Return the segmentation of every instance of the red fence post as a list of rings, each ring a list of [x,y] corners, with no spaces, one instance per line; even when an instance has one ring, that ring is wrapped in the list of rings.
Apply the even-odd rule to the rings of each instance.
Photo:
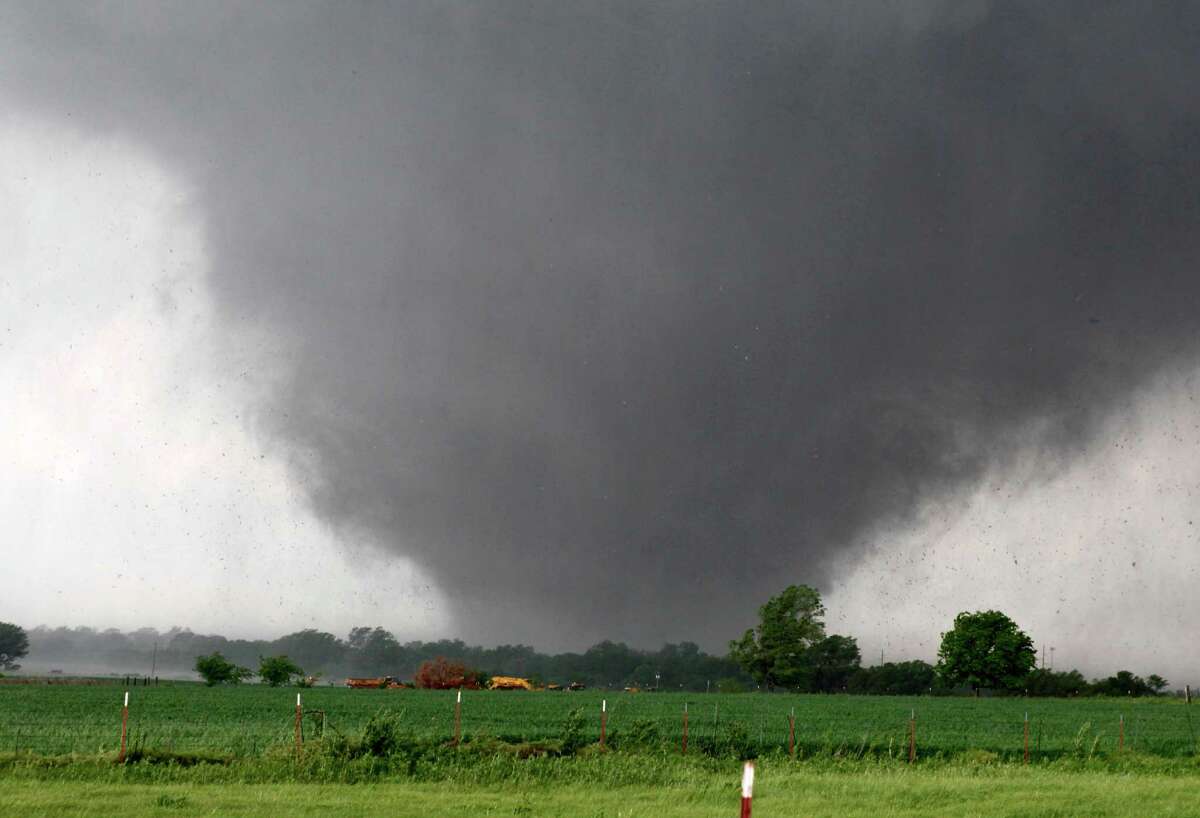
[[[909,733],[909,762],[910,764],[915,762],[916,755],[915,742],[915,708],[911,714],[910,718]]]
[[[753,788],[755,768],[753,762],[747,761],[744,766],[742,782],[741,818],[751,818]]]
[[[682,754],[686,756],[688,741],[688,707],[685,701],[683,711],[683,720],[682,743]]]
[[[1119,742],[1118,749],[1123,751],[1124,741],[1124,737],[1125,729],[1123,714],[1121,714],[1119,718]]]
[[[602,711],[600,737],[600,747],[604,748],[606,744],[606,721],[607,717],[606,708],[606,700],[602,700]]]
[[[302,750],[302,712],[301,694],[297,693],[296,701],[295,722],[295,741],[297,754],[300,754]]]
[[[127,731],[129,696],[129,692],[125,691],[124,696],[124,702],[122,712],[122,723],[120,745],[118,763],[124,763],[126,755]]]
[[[795,756],[795,721],[794,706],[789,713],[789,754],[793,759]]]
[[[1196,739],[1192,724],[1191,713],[1190,714],[1191,692],[1190,685],[1185,685],[1185,712],[1194,756],[1197,751]]]
[[[455,705],[454,720],[454,738],[453,742],[454,746],[459,746],[461,735],[461,712],[462,692],[461,687],[457,692],[457,696]]]
[[[1028,712],[1026,712],[1024,722],[1024,763],[1028,764],[1030,759],[1029,748],[1029,717]]]

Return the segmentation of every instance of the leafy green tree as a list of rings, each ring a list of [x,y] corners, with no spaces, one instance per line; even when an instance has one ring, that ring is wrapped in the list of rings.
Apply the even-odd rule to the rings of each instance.
[[[826,637],[809,648],[809,655],[813,674],[811,690],[821,692],[842,692],[847,688],[850,677],[860,668],[861,655],[855,638],[834,634]]]
[[[1067,697],[1085,694],[1089,691],[1089,686],[1084,676],[1077,670],[1065,671],[1055,671],[1043,668],[1032,671],[1024,682],[1024,688],[1030,696],[1041,697]]]
[[[352,650],[361,651],[374,630],[382,630],[382,628],[378,628],[373,629],[367,626],[356,626],[351,629],[346,641],[347,646]]]
[[[218,684],[236,684],[253,676],[253,671],[248,668],[237,665],[229,661],[218,651],[208,655],[203,655],[196,658],[194,668],[201,676],[207,686],[214,686]]]
[[[760,623],[757,629],[747,630],[741,639],[729,642],[730,656],[761,686],[809,689],[813,675],[812,659],[808,649],[826,637],[822,618],[825,612],[818,591],[806,585],[792,585],[759,608]]]
[[[890,662],[868,668],[861,668],[853,673],[847,684],[849,692],[859,694],[895,695],[917,695],[930,693],[937,685],[937,675],[933,666],[920,660],[914,660],[895,663]]]
[[[1093,695],[1106,696],[1129,696],[1138,697],[1158,695],[1159,691],[1167,685],[1166,680],[1156,674],[1144,679],[1127,670],[1122,670],[1110,678],[1095,681],[1089,690]]]
[[[605,640],[592,646],[581,656],[578,667],[584,677],[588,679],[590,684],[609,686],[619,686],[632,675],[635,670],[643,661],[643,655],[624,643],[615,643],[609,640]]]
[[[365,675],[395,674],[405,663],[405,652],[392,633],[381,627],[355,627],[350,633],[348,639],[350,664],[355,671]]]
[[[16,670],[21,667],[16,661],[28,654],[29,646],[28,636],[23,628],[15,624],[6,622],[0,622],[0,670]]]
[[[347,649],[346,644],[330,633],[311,629],[305,629],[282,637],[274,641],[267,650],[261,652],[273,655],[286,655],[311,672],[315,670],[328,670],[336,666],[342,659]]]
[[[1031,639],[1006,615],[998,611],[991,610],[971,613],[963,612],[956,616],[953,629],[943,635],[938,657],[937,672],[950,685],[968,685],[978,695],[982,688],[1009,690],[1019,689],[1036,663],[1036,653]]]
[[[650,664],[640,664],[630,674],[626,680],[626,684],[632,686],[644,689],[650,689],[654,687],[655,681],[656,668]]]
[[[279,687],[287,684],[295,677],[302,680],[304,676],[304,670],[285,655],[269,657],[260,657],[260,665],[258,673],[261,680],[272,687]]]

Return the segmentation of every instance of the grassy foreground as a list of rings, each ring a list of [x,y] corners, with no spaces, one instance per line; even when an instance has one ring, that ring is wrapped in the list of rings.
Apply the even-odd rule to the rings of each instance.
[[[0,778],[0,815],[43,816],[315,816],[330,818],[357,816],[544,816],[548,818],[727,818],[738,810],[737,767],[731,764],[728,772],[687,786],[643,787],[556,783],[494,787],[409,782],[360,784],[149,784]],[[980,771],[962,768],[927,770],[868,769],[818,770],[783,766],[763,769],[754,804],[755,817],[798,816],[964,818],[1039,818],[1153,816],[1200,816],[1199,780],[1193,776],[1127,775],[1002,767]]]

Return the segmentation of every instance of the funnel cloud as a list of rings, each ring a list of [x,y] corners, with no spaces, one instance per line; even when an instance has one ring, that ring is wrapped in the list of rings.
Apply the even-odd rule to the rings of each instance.
[[[973,499],[990,474],[1019,473],[1027,491],[1066,472],[1110,430],[1109,419],[1164,373],[1197,363],[1200,244],[1200,9],[1189,4],[1055,3],[522,3],[9,5],[0,16],[1,94],[10,109],[137,142],[194,186],[217,319],[239,340],[251,329],[271,342],[225,352],[253,386],[246,422],[281,449],[308,505],[331,529],[421,567],[445,596],[456,635],[574,646],[607,636],[645,645],[685,637],[716,645],[746,628],[765,597],[796,581],[831,588],[903,529],[906,555],[922,513]]]

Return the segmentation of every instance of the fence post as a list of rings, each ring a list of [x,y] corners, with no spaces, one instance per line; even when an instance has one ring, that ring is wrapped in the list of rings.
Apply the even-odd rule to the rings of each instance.
[[[909,762],[910,764],[915,762],[916,755],[915,742],[915,709],[911,712],[909,728]]]
[[[753,761],[746,761],[743,770],[742,785],[741,818],[751,818],[753,788],[755,769]]]
[[[457,692],[454,715],[454,734],[453,745],[457,747],[460,743],[461,731],[461,712],[462,692],[461,687]]]
[[[1030,733],[1029,732],[1029,715],[1026,711],[1024,721],[1024,763],[1028,764],[1030,759],[1029,742]]]
[[[682,754],[686,756],[688,741],[688,706],[685,701],[683,709],[682,738]]]
[[[602,700],[601,730],[600,731],[600,747],[605,749],[606,741],[606,722],[607,718],[606,705],[606,700]]]
[[[122,710],[122,723],[118,763],[124,763],[126,755],[127,733],[129,694],[128,689],[124,694],[124,702]]]
[[[1124,743],[1125,724],[1124,722],[1123,713],[1119,717],[1119,738],[1118,749],[1123,751]]]
[[[1192,722],[1190,711],[1191,695],[1190,685],[1185,686],[1185,712],[1191,741],[1193,756],[1197,751],[1197,744]]]
[[[795,720],[794,707],[792,707],[789,716],[789,754],[793,759],[795,756]]]
[[[302,712],[301,694],[297,693],[296,701],[295,722],[295,741],[297,754],[300,754],[302,750]]]

